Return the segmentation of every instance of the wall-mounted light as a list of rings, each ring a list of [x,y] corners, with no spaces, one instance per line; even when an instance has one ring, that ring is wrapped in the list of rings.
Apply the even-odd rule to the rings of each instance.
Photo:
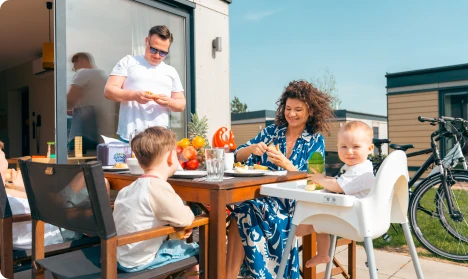
[[[222,50],[222,44],[221,37],[216,37],[212,42],[212,48],[217,52],[221,52]]]

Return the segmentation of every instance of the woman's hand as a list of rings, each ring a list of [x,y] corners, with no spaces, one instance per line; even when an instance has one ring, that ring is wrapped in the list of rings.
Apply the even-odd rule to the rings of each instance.
[[[268,149],[266,144],[263,142],[259,142],[258,144],[254,144],[250,145],[250,149],[251,153],[260,156],[262,156],[267,150]]]
[[[268,159],[277,166],[289,171],[297,171],[297,168],[293,165],[291,161],[286,158],[281,152],[273,148],[271,148],[267,150]]]

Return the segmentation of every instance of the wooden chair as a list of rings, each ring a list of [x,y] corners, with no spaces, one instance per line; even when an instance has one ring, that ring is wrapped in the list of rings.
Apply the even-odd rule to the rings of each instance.
[[[199,264],[202,278],[207,267],[207,256],[208,218],[204,216],[198,216],[191,225],[185,228],[176,228],[164,226],[124,235],[117,235],[107,191],[105,185],[101,162],[92,162],[80,165],[45,164],[19,160],[20,165],[31,210],[31,216],[33,224],[33,266],[32,270],[33,278],[43,278],[44,270],[48,270],[58,278],[160,278]],[[173,232],[200,226],[200,253],[198,257],[193,257],[154,269],[131,273],[122,272],[117,269],[117,247],[166,235]],[[97,235],[101,240],[101,245],[55,256],[44,258],[44,243],[43,232],[44,222],[88,235]],[[73,194],[68,194],[67,188],[73,188],[75,183],[81,180],[85,181],[85,188],[80,191],[82,198],[77,201]]]
[[[10,279],[14,278],[14,273],[29,268],[24,266],[24,263],[28,263],[31,259],[32,253],[32,249],[22,250],[13,250],[13,238],[12,231],[13,223],[15,223],[31,221],[31,214],[19,214],[13,215],[9,201],[4,186],[2,178],[0,174],[0,263],[1,261],[0,269],[3,276]],[[50,256],[83,248],[99,244],[100,239],[96,237],[86,237],[81,239],[48,246],[44,248],[45,256]]]
[[[331,276],[342,274],[344,278],[349,279],[357,279],[356,268],[356,242],[345,238],[340,238],[337,242],[336,246],[343,246],[348,245],[347,255],[348,253],[347,269],[333,256],[333,262],[334,267],[331,272]],[[309,269],[303,270],[304,273],[303,278],[322,279],[325,275],[325,271],[317,273],[317,266]],[[317,253],[316,236],[315,232],[312,235],[311,243],[307,243],[303,242],[303,245],[312,245],[311,254],[309,255],[305,255],[302,257],[308,260]]]

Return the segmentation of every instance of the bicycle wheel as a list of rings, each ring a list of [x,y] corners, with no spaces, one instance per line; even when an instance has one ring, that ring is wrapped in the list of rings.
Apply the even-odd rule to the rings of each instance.
[[[458,172],[453,172],[448,175],[448,184],[450,187],[454,206],[454,210],[460,214],[457,216],[450,216],[446,202],[445,193],[442,188],[442,176],[438,174],[429,177],[423,180],[412,195],[409,208],[409,219],[413,232],[420,243],[428,250],[437,255],[454,260],[463,261],[468,260],[468,172]]]

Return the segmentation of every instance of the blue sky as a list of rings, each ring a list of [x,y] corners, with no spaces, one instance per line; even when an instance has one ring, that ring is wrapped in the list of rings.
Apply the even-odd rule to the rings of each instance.
[[[460,0],[394,0],[390,1],[376,0],[234,0],[230,6],[230,28],[231,98],[237,96],[242,102],[247,103],[249,111],[268,109],[275,110],[277,100],[287,83],[294,79],[304,79],[309,80],[322,77],[326,69],[334,74],[342,109],[382,115],[386,115],[386,72],[390,73],[434,67],[468,63],[468,1]]]

